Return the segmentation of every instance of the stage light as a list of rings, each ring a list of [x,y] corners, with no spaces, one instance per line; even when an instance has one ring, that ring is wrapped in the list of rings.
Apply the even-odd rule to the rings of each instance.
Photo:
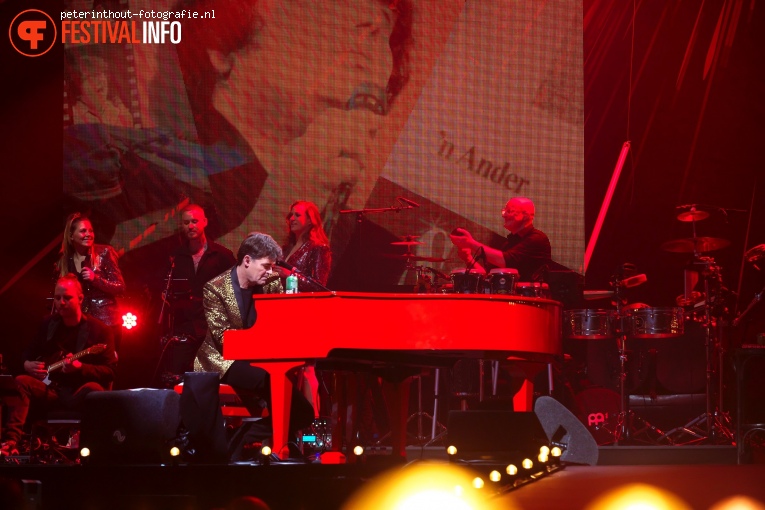
[[[370,480],[348,500],[343,508],[347,510],[419,510],[423,508],[437,508],[445,510],[491,510],[496,509],[511,510],[518,507],[505,496],[500,500],[485,491],[475,489],[484,485],[484,480],[471,469],[453,464],[422,461],[401,468],[397,468]]]
[[[80,456],[83,457],[89,457],[91,452],[90,453],[90,449],[86,447],[82,447],[80,451]]]
[[[522,462],[521,464],[524,469],[528,470],[532,469],[533,465],[533,461],[531,459],[527,458],[525,458]]]
[[[122,322],[123,327],[129,330],[137,326],[137,316],[130,312],[128,312],[122,316],[123,324]]]
[[[630,484],[612,490],[601,496],[587,506],[585,510],[690,510],[690,506],[677,496],[665,490],[646,484]]]
[[[457,449],[455,446],[451,445],[449,446],[448,446],[446,450],[448,455],[452,455],[452,456],[457,454]]]
[[[176,457],[180,455],[180,449],[177,447],[175,446],[170,449],[170,454],[172,457]]]
[[[552,457],[560,457],[562,454],[562,449],[556,446],[551,449],[550,453]]]
[[[496,470],[492,470],[489,475],[489,479],[493,482],[499,482],[501,479],[501,474],[500,472]]]
[[[541,446],[540,449],[540,454],[542,454],[546,456],[550,454],[550,448],[547,446]]]
[[[537,458],[539,462],[544,464],[548,462],[549,458],[547,454],[543,452],[540,452]]]
[[[271,455],[272,451],[271,447],[267,445],[263,445],[260,451],[261,453],[264,457],[268,457]]]
[[[765,505],[747,496],[741,495],[737,495],[725,499],[713,505],[709,510],[765,510]]]
[[[506,469],[507,474],[512,476],[516,476],[518,473],[518,468],[513,464],[509,464]]]
[[[354,455],[359,456],[363,455],[364,453],[364,447],[359,445],[356,445],[353,449],[353,451]]]

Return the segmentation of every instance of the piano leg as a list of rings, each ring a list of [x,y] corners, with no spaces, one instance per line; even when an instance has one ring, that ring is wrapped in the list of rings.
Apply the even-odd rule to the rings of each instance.
[[[514,374],[521,374],[523,381],[520,389],[513,397],[513,410],[520,412],[533,411],[534,397],[534,385],[533,380],[537,373],[546,367],[546,364],[515,359],[511,361],[510,366]]]
[[[293,385],[287,376],[288,371],[305,363],[298,361],[288,361],[286,362],[273,362],[265,363],[258,365],[269,373],[271,389],[271,404],[273,451],[282,459],[289,458],[288,442],[289,438],[290,411],[291,407]]]
[[[397,456],[404,460],[406,459],[407,424],[409,413],[409,402],[410,388],[413,377],[408,376],[400,380],[393,380],[383,379],[383,392],[388,406],[392,455]]]
[[[333,401],[333,411],[334,425],[332,429],[332,451],[342,451],[343,445],[351,445],[351,438],[349,437],[348,416],[350,402],[355,402],[355,378],[353,374],[338,370],[334,370],[333,375],[334,386],[333,391],[334,398]],[[356,413],[356,406],[354,405],[350,411]],[[349,454],[348,462],[352,462],[352,458]]]

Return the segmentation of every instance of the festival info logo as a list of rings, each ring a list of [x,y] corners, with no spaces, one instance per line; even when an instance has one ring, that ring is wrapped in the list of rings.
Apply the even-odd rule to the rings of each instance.
[[[29,57],[37,57],[46,53],[52,48],[56,41],[57,37],[57,31],[56,26],[53,20],[49,15],[42,11],[34,9],[30,9],[22,12],[17,15],[10,24],[9,35],[11,43],[16,50],[21,54]]]

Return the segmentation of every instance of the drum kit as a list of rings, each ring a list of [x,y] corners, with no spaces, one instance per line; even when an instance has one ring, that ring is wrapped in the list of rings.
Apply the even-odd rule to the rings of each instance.
[[[676,299],[677,307],[652,307],[626,304],[625,290],[632,286],[631,282],[643,282],[646,278],[628,277],[623,273],[612,276],[611,290],[585,291],[584,299],[611,298],[614,309],[584,309],[564,311],[564,337],[574,340],[617,340],[619,364],[619,409],[615,423],[607,423],[605,419],[595,424],[610,435],[610,443],[617,445],[639,442],[679,444],[732,442],[733,438],[728,417],[722,411],[722,349],[718,327],[725,308],[720,267],[706,253],[726,247],[731,243],[725,239],[696,236],[695,223],[708,217],[709,213],[689,205],[689,210],[681,212],[677,217],[679,221],[693,223],[693,238],[669,240],[661,245],[662,250],[675,253],[692,254],[693,258],[686,270],[686,292]],[[627,388],[628,358],[627,339],[671,339],[683,336],[687,320],[698,323],[703,327],[706,370],[706,412],[687,424],[664,433],[629,410],[629,397]],[[700,291],[693,290],[699,285]]]
[[[414,289],[415,293],[476,294],[486,294],[513,295],[527,297],[551,298],[549,284],[540,282],[520,282],[517,269],[510,268],[493,268],[488,273],[474,268],[459,268],[452,270],[448,276],[439,270],[429,266],[415,264],[420,262],[443,263],[450,259],[428,256],[420,256],[412,252],[412,247],[425,244],[416,240],[418,236],[407,235],[400,237],[401,241],[392,242],[391,246],[406,246],[406,252],[402,254],[385,254],[384,257],[406,261],[406,269],[416,272],[417,277]]]

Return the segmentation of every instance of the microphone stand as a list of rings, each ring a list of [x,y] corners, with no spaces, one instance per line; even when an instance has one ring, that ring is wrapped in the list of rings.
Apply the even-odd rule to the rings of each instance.
[[[353,213],[357,214],[357,221],[360,222],[364,214],[369,213],[397,212],[402,210],[413,209],[416,207],[410,204],[403,205],[405,203],[404,202],[400,202],[402,205],[379,208],[346,209],[340,210],[340,214],[348,214]]]
[[[360,257],[363,244],[362,239],[362,223],[364,216],[364,214],[371,213],[400,212],[401,210],[414,209],[417,205],[403,201],[399,198],[399,204],[401,205],[381,208],[344,209],[339,211],[340,214],[356,214],[356,220],[358,227],[357,256],[354,261],[354,271],[356,283],[357,282],[361,281],[361,270],[358,258]]]
[[[170,305],[167,300],[170,295],[171,288],[172,284],[172,277],[174,270],[175,264],[174,257],[170,257],[170,262],[171,262],[167,277],[167,283],[165,289],[162,294],[162,305],[159,316],[158,322],[159,326],[163,324],[165,316],[165,308]]]
[[[733,327],[737,327],[741,322],[745,316],[749,314],[756,304],[763,300],[765,296],[765,286],[761,291],[755,294],[754,297],[747,307],[739,316],[734,319],[732,323]]]
[[[313,278],[303,273],[297,268],[293,267],[291,270],[297,277],[306,281],[311,284],[321,288],[323,291],[330,292],[334,292]]]

